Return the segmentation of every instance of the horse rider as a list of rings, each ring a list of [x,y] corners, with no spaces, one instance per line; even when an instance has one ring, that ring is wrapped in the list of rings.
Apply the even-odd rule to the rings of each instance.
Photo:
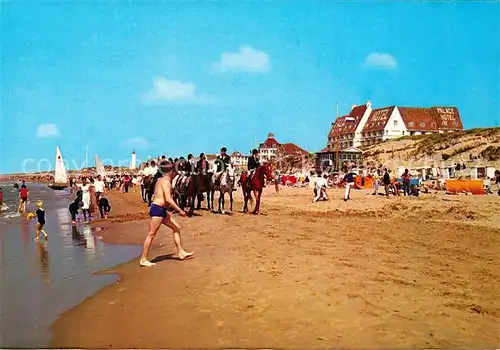
[[[256,169],[260,166],[259,155],[259,153],[257,149],[254,149],[253,148],[251,157],[248,160],[248,165],[247,163],[249,174],[249,175],[253,175],[254,174]]]
[[[187,157],[187,162],[185,166],[186,172],[187,172],[187,176],[194,174],[195,170],[195,166],[196,166],[193,154],[189,154]]]
[[[217,167],[216,182],[219,183],[223,172],[231,166],[231,159],[229,155],[227,155],[227,149],[226,147],[222,147],[220,151],[220,155],[217,158]]]
[[[200,153],[198,162],[197,162],[195,170],[198,174],[201,174],[206,175],[209,170],[209,166],[208,162],[204,153]]]

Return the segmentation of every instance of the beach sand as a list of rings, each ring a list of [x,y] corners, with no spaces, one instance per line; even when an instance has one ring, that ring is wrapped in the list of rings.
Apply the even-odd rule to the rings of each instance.
[[[354,347],[359,348],[499,347],[500,301],[498,297],[500,274],[500,196],[455,196],[429,195],[416,198],[387,198],[367,195],[365,191],[353,191],[352,200],[344,204],[341,190],[329,190],[330,202],[312,203],[311,189],[286,188],[277,196],[269,186],[263,196],[260,217],[241,213],[241,192],[237,191],[233,215],[215,215],[203,210],[194,218],[176,218],[181,225],[185,249],[195,251],[195,258],[182,262],[175,259],[171,231],[161,228],[151,254],[158,262],[154,268],[140,268],[136,260],[110,270],[123,276],[117,284],[106,288],[63,315],[53,326],[52,347],[99,348],[264,348]],[[107,228],[99,232],[108,243],[142,244],[148,229],[147,207],[140,202],[138,193],[121,194],[113,193],[109,197],[113,208],[112,217],[93,224]]]

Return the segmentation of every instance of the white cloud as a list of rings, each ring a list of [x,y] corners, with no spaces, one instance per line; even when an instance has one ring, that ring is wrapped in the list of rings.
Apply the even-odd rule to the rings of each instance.
[[[138,137],[134,137],[123,141],[121,145],[135,149],[146,149],[151,147],[151,143],[147,140],[144,138]]]
[[[392,55],[385,53],[370,53],[365,59],[362,65],[365,67],[381,68],[388,69],[396,69],[398,64],[396,59]]]
[[[247,45],[240,47],[238,52],[228,52],[222,53],[219,61],[213,64],[213,68],[217,71],[225,72],[228,71],[243,71],[255,73],[267,73],[270,69],[270,60],[269,56],[266,52],[259,50]]]
[[[61,136],[56,125],[54,124],[42,124],[38,126],[36,133],[36,137],[41,138],[48,138]]]
[[[197,89],[195,84],[191,82],[185,82],[173,80],[168,80],[164,77],[156,77],[153,82],[153,87],[145,96],[145,100],[149,102],[156,102],[160,101],[169,102],[179,102],[177,101],[195,103],[212,103],[216,101],[214,97],[204,94],[198,94],[196,90]]]

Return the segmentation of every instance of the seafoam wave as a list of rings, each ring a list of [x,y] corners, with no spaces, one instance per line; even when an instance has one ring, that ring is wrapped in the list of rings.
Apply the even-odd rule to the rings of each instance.
[[[2,213],[2,217],[5,218],[11,218],[20,217],[21,215],[20,213],[16,212],[11,212],[9,213]]]

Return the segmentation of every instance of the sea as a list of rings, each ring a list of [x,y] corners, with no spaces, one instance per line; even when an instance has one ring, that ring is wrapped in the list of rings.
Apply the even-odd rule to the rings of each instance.
[[[119,276],[110,274],[97,274],[98,272],[128,261],[139,255],[141,247],[137,246],[115,245],[105,244],[99,234],[104,229],[86,224],[72,226],[68,206],[75,196],[68,190],[55,191],[42,184],[27,183],[31,198],[27,205],[27,212],[36,212],[35,202],[40,199],[44,201],[46,216],[45,230],[49,236],[49,240],[34,241],[36,219],[29,221],[18,213],[18,190],[10,183],[0,183],[3,189],[4,197],[0,221],[0,348],[46,348],[51,338],[50,326],[61,314],[75,306],[104,287],[117,282]]]

